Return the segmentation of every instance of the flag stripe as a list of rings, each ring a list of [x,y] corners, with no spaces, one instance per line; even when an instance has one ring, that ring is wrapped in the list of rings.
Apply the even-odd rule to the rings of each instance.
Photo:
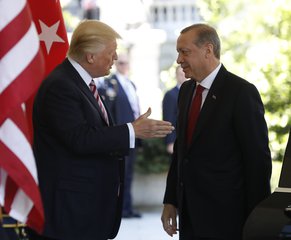
[[[5,201],[4,199],[5,205],[5,210],[8,214],[11,210],[11,206],[14,198],[17,191],[18,187],[11,177],[9,176],[7,176],[5,188]],[[6,191],[6,189],[9,189],[9,191]],[[4,166],[3,168],[5,169]]]
[[[21,212],[22,207],[23,203],[25,205],[32,199],[37,207],[38,211],[42,210],[38,207],[40,206],[42,207],[40,195],[34,190],[38,187],[32,176],[31,176],[29,171],[22,163],[13,152],[11,152],[0,140],[0,150],[1,154],[0,163],[1,167],[7,172],[9,172],[9,177],[7,177],[5,185],[5,199],[4,203],[5,209],[11,216],[20,221],[24,219],[26,216],[20,218],[19,212]],[[22,198],[21,202],[18,202],[19,206],[18,208],[16,203],[14,203],[14,197],[16,196],[15,183],[23,189],[27,196]],[[10,214],[11,208],[13,206],[15,210],[13,212],[18,214],[12,215]],[[44,218],[42,214],[42,220]],[[27,197],[29,195],[30,199]],[[21,172],[21,174],[18,173]],[[9,189],[9,191],[6,190]]]
[[[28,218],[26,223],[27,223],[28,226],[35,226],[35,229],[42,229],[43,227],[42,223],[43,225],[44,218],[43,218],[44,216],[39,213],[41,213],[40,209],[39,209],[35,207],[39,204],[35,204],[31,210],[27,218]]]
[[[5,169],[0,168],[0,205],[3,206],[4,206],[5,190],[7,175],[6,171],[3,170]],[[0,150],[1,148],[1,140],[0,142]]]
[[[34,59],[28,67],[11,83],[9,87],[4,90],[0,95],[0,126],[8,115],[9,117],[10,114],[16,106],[18,106],[28,99],[32,93],[36,91],[40,84],[41,83],[44,63],[41,52],[38,52]],[[17,91],[14,90],[17,89]]]
[[[29,30],[25,34],[1,60],[0,65],[1,78],[0,91],[0,95],[6,87],[12,82],[13,82],[16,77],[28,66],[35,56],[39,50],[39,40],[37,36],[34,24],[31,24]]]
[[[34,161],[34,157],[29,143],[23,133],[14,122],[9,119],[7,119],[3,124],[1,127],[0,133],[0,137],[2,141],[16,156],[25,166],[26,168],[30,169],[30,173],[33,177],[36,182],[38,181],[37,178],[36,167]],[[23,116],[23,120],[26,120],[24,114]]]
[[[20,13],[7,25],[5,27],[2,31],[0,31],[1,46],[0,51],[0,59],[14,46],[29,29],[31,25],[31,18],[29,14],[29,11],[28,4],[26,4]],[[21,26],[23,27],[19,29],[17,26]],[[9,38],[8,38],[4,36],[9,36]]]
[[[0,31],[12,21],[22,10],[26,4],[26,0],[20,0],[6,1],[2,0],[1,2],[0,0],[0,9],[2,9],[5,11],[1,11],[0,26]]]
[[[13,202],[11,206],[11,211],[8,213],[12,216],[22,222],[26,222],[27,221],[27,217],[33,206],[33,203],[22,190],[19,187],[13,199]],[[26,201],[23,200],[26,199]]]

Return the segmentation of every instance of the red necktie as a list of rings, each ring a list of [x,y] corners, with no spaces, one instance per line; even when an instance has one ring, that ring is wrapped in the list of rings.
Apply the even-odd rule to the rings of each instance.
[[[192,137],[196,124],[200,112],[202,100],[202,93],[205,88],[203,86],[199,85],[197,85],[196,92],[189,112],[188,119],[187,137],[187,141],[188,147],[191,143]]]
[[[100,98],[100,94],[99,96],[97,88],[94,81],[95,80],[92,80],[89,85],[92,92],[97,101],[98,104],[102,112],[103,117],[107,124],[108,126],[109,124],[109,122],[107,113],[105,108]]]

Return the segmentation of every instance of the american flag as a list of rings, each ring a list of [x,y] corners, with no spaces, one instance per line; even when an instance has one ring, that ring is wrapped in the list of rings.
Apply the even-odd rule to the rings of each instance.
[[[42,231],[44,223],[44,215],[42,203],[38,185],[38,179],[35,161],[31,146],[32,142],[31,113],[34,96],[43,78],[59,63],[64,59],[68,46],[68,42],[59,1],[45,0],[31,0],[28,2],[25,0],[0,0],[0,121],[0,204],[10,216],[34,229],[39,232]]]
[[[42,203],[38,186],[38,181],[36,167],[31,146],[24,103],[37,89],[44,75],[44,62],[35,25],[33,23],[28,4],[25,0],[16,0],[12,1],[2,0],[0,2],[0,65],[0,170],[0,203],[9,215],[19,221],[24,223],[41,232],[44,221],[44,216]]]

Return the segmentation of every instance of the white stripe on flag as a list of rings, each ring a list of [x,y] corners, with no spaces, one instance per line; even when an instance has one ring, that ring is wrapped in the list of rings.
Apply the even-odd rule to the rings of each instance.
[[[0,178],[1,176],[0,183],[0,205],[3,206],[4,206],[5,189],[6,183],[7,175],[6,171],[3,170],[5,169],[0,168]]]
[[[34,162],[34,157],[31,146],[27,139],[23,133],[14,122],[10,119],[6,119],[5,121],[0,128],[0,138],[7,147],[8,148],[14,153],[25,166],[33,177],[36,183],[38,183],[38,181],[35,160]]]
[[[5,0],[1,0],[0,3],[0,9],[4,9],[4,11],[1,11],[0,26],[0,31],[6,27],[22,10],[26,4],[26,1],[24,0],[11,0],[9,1]]]
[[[32,23],[28,31],[18,43],[14,45],[14,47],[1,59],[0,66],[1,79],[0,86],[0,93],[2,93],[7,86],[12,83],[23,70],[27,68],[27,67],[37,54],[39,50],[39,39],[37,35],[36,29],[34,24]]]
[[[21,222],[25,222],[27,221],[27,217],[33,206],[33,203],[27,196],[19,187],[13,201],[13,202],[11,206],[11,210],[9,213],[9,215],[18,220]]]

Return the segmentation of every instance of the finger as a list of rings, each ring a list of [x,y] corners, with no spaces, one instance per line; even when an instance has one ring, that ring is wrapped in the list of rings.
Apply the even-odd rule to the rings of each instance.
[[[148,118],[151,114],[151,108],[149,107],[147,111],[143,114],[139,117],[141,118]]]
[[[146,118],[149,117],[151,114],[151,108],[149,106],[148,110],[142,115]]]

